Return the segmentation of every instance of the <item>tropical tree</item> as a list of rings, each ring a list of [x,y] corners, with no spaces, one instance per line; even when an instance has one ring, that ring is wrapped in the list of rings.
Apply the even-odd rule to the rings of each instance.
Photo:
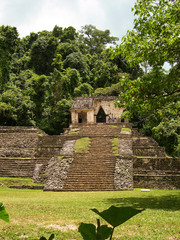
[[[149,0],[145,1],[141,0],[137,0],[134,7],[134,13],[137,17],[134,21],[134,30],[128,32],[126,36],[123,39],[122,45],[118,49],[115,55],[119,54],[123,54],[132,66],[138,63],[148,63],[151,67],[151,71],[142,77],[132,80],[126,77],[121,82],[121,90],[119,104],[124,106],[127,110],[125,114],[130,118],[139,123],[139,126],[143,127],[144,134],[154,135],[160,144],[163,137],[164,136],[158,137],[158,130],[160,135],[162,134],[161,127],[166,125],[167,132],[168,127],[165,122],[174,119],[171,124],[175,123],[174,127],[177,135],[179,135],[177,126],[177,120],[179,123],[180,95],[180,67],[179,63],[180,45],[179,35],[180,25],[179,19],[180,15],[180,6],[179,1],[159,0]],[[164,71],[162,67],[167,62],[171,65],[171,69],[167,72]],[[175,141],[174,140],[170,142],[174,148],[178,149],[179,140]],[[179,155],[178,151],[173,155]],[[172,149],[167,151],[173,153]]]
[[[180,45],[179,33],[180,29],[180,5],[179,0],[141,0],[137,0],[134,6],[133,10],[136,17],[134,21],[134,30],[130,31],[123,37],[122,46],[121,51],[122,49],[127,59],[132,63],[148,62],[152,66],[163,66],[164,63],[167,62],[173,65],[179,63]]]
[[[58,45],[57,39],[55,37],[41,36],[43,37],[39,37],[32,45],[30,55],[31,60],[30,60],[32,68],[35,72],[36,73],[40,75],[42,74],[49,75],[53,70],[52,64],[53,60],[55,57],[56,50]]]
[[[110,31],[108,30],[103,31],[96,28],[95,26],[91,25],[86,25],[84,26],[83,26],[80,32],[79,39],[80,47],[84,53],[88,53],[92,54],[97,53],[95,54],[100,54],[102,51],[107,45],[108,44],[115,44],[118,39],[119,38],[110,36]]]
[[[18,38],[18,33],[16,28],[15,27],[7,26],[2,25],[0,28],[0,69],[0,91],[1,93],[4,88],[4,85],[9,81],[11,66],[11,59],[12,55],[16,50],[16,48],[18,44],[19,39]]]

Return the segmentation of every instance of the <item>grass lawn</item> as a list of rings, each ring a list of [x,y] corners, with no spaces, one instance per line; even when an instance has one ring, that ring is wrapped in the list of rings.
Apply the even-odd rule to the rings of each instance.
[[[131,219],[122,225],[116,228],[113,239],[168,239],[170,240],[179,239],[180,235],[180,190],[152,190],[149,192],[141,192],[139,188],[132,191],[102,192],[44,192],[41,190],[23,190],[11,189],[4,187],[0,187],[0,200],[4,205],[10,217],[10,224],[4,222],[0,220],[0,239],[12,240],[23,239],[36,240],[42,236],[49,237],[51,233],[55,233],[56,239],[82,239],[77,230],[80,222],[89,223],[96,223],[97,215],[89,210],[92,208],[96,208],[101,211],[108,208],[112,205],[119,206],[131,206],[137,208],[145,208],[146,210]]]

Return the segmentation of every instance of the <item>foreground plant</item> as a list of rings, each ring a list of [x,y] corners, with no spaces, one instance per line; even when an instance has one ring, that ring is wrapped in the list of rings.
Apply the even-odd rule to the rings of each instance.
[[[39,239],[40,240],[52,240],[56,237],[54,236],[56,235],[52,234],[51,235],[48,239],[44,237],[44,236]]]
[[[9,216],[4,207],[3,203],[0,202],[0,219],[4,220],[4,221],[9,223]]]
[[[81,223],[78,230],[82,236],[84,240],[103,240],[107,239],[112,240],[113,232],[114,234],[114,229],[128,220],[139,213],[140,213],[144,210],[138,210],[131,207],[119,207],[111,206],[110,208],[101,212],[100,212],[96,209],[90,209],[104,219],[107,223],[108,223],[113,227],[109,227],[106,225],[101,225],[100,223],[100,219],[97,219],[97,227],[93,224],[91,224]]]

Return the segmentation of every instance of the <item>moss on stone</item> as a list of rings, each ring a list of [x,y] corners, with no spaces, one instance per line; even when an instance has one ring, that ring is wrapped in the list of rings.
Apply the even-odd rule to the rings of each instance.
[[[121,131],[131,132],[131,129],[129,128],[122,128]]]
[[[112,149],[114,154],[117,155],[119,154],[119,139],[118,138],[114,138],[110,141],[112,141]]]
[[[114,125],[110,125],[110,127],[114,128],[118,128],[118,126]]]
[[[74,149],[76,153],[87,153],[89,152],[90,142],[90,138],[86,137],[82,137],[84,138],[77,139],[75,144]]]

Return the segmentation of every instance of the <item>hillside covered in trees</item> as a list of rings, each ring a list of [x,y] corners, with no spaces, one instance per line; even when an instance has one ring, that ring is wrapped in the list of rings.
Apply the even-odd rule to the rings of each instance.
[[[138,64],[136,67],[130,67],[119,54],[113,59],[111,59],[111,48],[107,48],[107,44],[112,44],[116,42],[117,38],[111,37],[109,30],[102,31],[93,26],[89,25],[82,27],[82,31],[78,32],[73,27],[63,28],[56,26],[51,32],[47,31],[43,31],[38,33],[32,33],[24,38],[20,39],[16,28],[9,26],[0,26],[1,39],[0,48],[1,55],[0,64],[1,68],[0,83],[1,116],[0,121],[0,125],[35,125],[51,134],[58,134],[63,131],[63,127],[67,127],[69,123],[69,109],[74,98],[78,96],[93,94],[102,94],[119,95],[119,82],[123,73],[128,73],[132,80],[143,74]]]
[[[148,6],[137,4],[147,4],[140,0],[135,6],[135,14],[139,17],[135,21],[135,27],[133,31],[128,33],[120,46],[116,46],[118,38],[111,36],[109,30],[100,30],[91,25],[83,26],[79,32],[72,26],[65,28],[56,25],[52,31],[43,31],[36,33],[32,33],[20,40],[16,27],[8,26],[0,26],[0,125],[15,125],[36,126],[50,134],[58,134],[63,132],[63,128],[68,127],[70,120],[70,114],[69,109],[74,98],[78,96],[99,95],[113,95],[121,97],[117,105],[126,104],[127,110],[125,114],[145,134],[154,137],[161,146],[165,146],[167,153],[173,156],[180,156],[180,122],[179,111],[180,107],[179,88],[179,48],[176,25],[178,24],[179,5],[175,7],[170,1],[163,0],[158,13],[164,16],[160,27],[157,8],[153,19],[146,9],[156,0],[150,0]],[[168,4],[168,19],[172,21],[170,27],[165,24],[167,20],[163,11],[167,12],[167,6],[162,4]],[[165,62],[171,63],[171,68],[167,73],[162,67]],[[143,71],[141,66],[150,67],[150,71]],[[152,7],[149,11],[153,11]]]

